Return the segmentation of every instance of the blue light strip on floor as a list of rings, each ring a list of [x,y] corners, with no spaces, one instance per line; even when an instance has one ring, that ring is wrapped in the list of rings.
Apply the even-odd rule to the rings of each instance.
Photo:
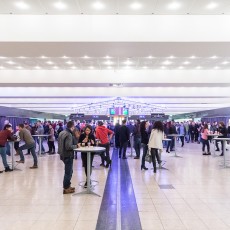
[[[99,214],[97,223],[96,230],[117,230],[121,228],[123,230],[142,230],[141,226],[138,210],[134,193],[133,188],[131,177],[127,160],[118,159],[118,154],[117,150],[114,149],[112,159],[112,169],[110,169],[108,175],[104,192]],[[117,209],[120,205],[121,218],[120,219],[121,223],[117,225]],[[117,199],[117,195],[118,180],[120,183],[120,203]],[[119,181],[118,175],[118,167],[120,164],[120,180]],[[118,160],[121,162],[118,165]]]

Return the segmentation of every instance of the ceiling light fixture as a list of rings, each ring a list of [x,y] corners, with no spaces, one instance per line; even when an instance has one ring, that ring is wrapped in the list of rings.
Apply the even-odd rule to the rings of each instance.
[[[76,66],[72,66],[71,69],[76,69],[77,67]]]
[[[94,66],[91,66],[88,68],[93,69],[94,69]]]
[[[170,59],[174,59],[176,57],[172,55],[168,58]]]
[[[223,65],[226,65],[230,63],[227,61],[222,62]]]
[[[47,61],[46,63],[50,65],[55,64],[51,61]]]
[[[194,56],[189,57],[192,59],[195,59],[197,57],[193,55]]]
[[[215,56],[209,57],[212,59],[217,59],[218,57],[214,55]]]
[[[42,59],[46,59],[48,57],[44,56],[39,57]]]
[[[168,9],[172,10],[176,10],[180,8],[181,8],[181,3],[180,3],[176,1],[174,2],[173,2],[168,5]]]
[[[87,59],[88,59],[90,58],[86,55],[82,58]]]
[[[124,62],[124,64],[129,65],[133,64],[134,63],[129,60],[128,60]]]
[[[165,66],[161,66],[161,69],[166,69],[166,67]]]
[[[109,56],[104,57],[107,59],[108,59],[112,58]]]
[[[68,57],[66,56],[61,57],[64,59],[68,59]]]
[[[19,8],[19,9],[26,10],[30,8],[29,5],[22,1],[18,2],[17,3],[16,1],[15,6]]]
[[[182,63],[186,65],[190,64],[190,62],[189,61],[185,61],[185,62]]]
[[[70,65],[74,63],[71,61],[68,61],[65,63]]]
[[[217,8],[219,4],[215,2],[213,2],[209,3],[206,7],[206,9],[212,10],[213,9]]]
[[[67,6],[64,2],[60,1],[57,1],[59,2],[54,3],[54,7],[60,10],[63,10],[67,8]]]
[[[149,59],[153,59],[153,56],[149,55],[151,56],[148,56]]]
[[[17,69],[22,69],[22,67],[21,66],[17,66]]]
[[[0,65],[0,69],[5,69],[5,67],[1,66]]]
[[[167,60],[161,63],[164,65],[168,65],[172,64],[172,62]]]
[[[18,58],[22,59],[26,59],[26,57],[22,56],[18,57]]]
[[[142,8],[142,4],[138,2],[135,2],[131,4],[130,7],[130,8],[134,10],[138,10]]]
[[[148,67],[147,66],[143,66],[143,69],[147,69]]]
[[[109,65],[113,64],[113,62],[108,60],[109,61],[104,62],[104,64]]]
[[[59,67],[57,66],[52,67],[55,69],[59,69]]]
[[[35,69],[41,69],[41,67],[39,66],[35,66]]]
[[[201,69],[202,67],[201,66],[197,66],[196,69]]]
[[[179,66],[179,69],[184,69],[184,67],[183,66]]]
[[[214,69],[219,69],[220,67],[219,66],[215,66]]]
[[[0,56],[0,59],[6,59],[6,57]]]
[[[101,10],[105,8],[105,5],[102,3],[98,1],[92,4],[93,8],[95,8],[97,10]]]
[[[15,62],[11,61],[7,61],[9,62],[5,62],[11,65],[15,64]]]

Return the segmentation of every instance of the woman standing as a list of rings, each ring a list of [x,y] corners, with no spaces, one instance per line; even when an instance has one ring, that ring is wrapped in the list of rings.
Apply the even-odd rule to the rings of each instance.
[[[163,150],[163,144],[162,142],[164,137],[163,126],[162,122],[160,121],[156,121],[154,124],[149,140],[148,146],[151,150],[151,153],[154,170],[154,173],[156,173],[156,159],[157,159],[159,165],[162,162],[159,156],[158,151],[162,152]]]
[[[201,131],[201,135],[202,147],[203,155],[211,155],[210,150],[210,146],[208,138],[209,131],[208,129],[208,125],[206,124],[204,124],[204,126],[202,130]],[[205,146],[207,146],[207,154],[205,151]]]
[[[51,154],[55,154],[55,149],[54,140],[55,142],[54,130],[51,123],[50,122],[49,127],[48,136],[49,134],[48,139],[48,143],[49,149],[48,153],[51,155]]]
[[[95,136],[93,135],[92,128],[90,125],[86,125],[84,132],[80,135],[78,143],[79,148],[81,145],[88,146],[86,145],[91,146],[89,145],[95,146],[96,142],[95,140]],[[83,164],[84,169],[85,167],[85,173],[87,178],[87,155],[86,153],[82,153],[81,155]],[[95,153],[91,153],[91,160],[90,175],[92,172],[92,165],[94,154]],[[85,187],[87,187],[87,183],[86,181],[84,188]],[[85,180],[87,181],[87,179]]]
[[[143,147],[143,152],[142,159],[141,170],[143,169],[145,170],[149,170],[147,169],[149,168],[145,167],[145,158],[148,150],[148,146],[149,136],[147,130],[149,126],[149,123],[145,121],[142,121],[140,125],[141,139],[141,143]]]

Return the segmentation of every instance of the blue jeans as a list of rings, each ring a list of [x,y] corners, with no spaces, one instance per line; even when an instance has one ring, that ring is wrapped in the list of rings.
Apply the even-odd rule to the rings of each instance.
[[[9,156],[11,156],[11,150],[10,145],[7,141],[6,146],[6,154]]]
[[[6,151],[6,147],[0,147],[0,156],[1,154],[3,164],[5,168],[8,168],[9,166],[7,162]]]
[[[145,143],[142,143],[143,149],[142,162],[141,166],[144,167],[145,167],[145,158],[148,151],[148,145],[144,144]]]
[[[68,189],[69,188],[71,184],[71,180],[73,172],[73,159],[72,157],[68,157],[62,158],[61,156],[61,159],[65,165],[65,169],[63,183],[63,187],[64,189]]]
[[[23,150],[29,149],[30,150],[34,160],[34,166],[37,166],[38,160],[37,161],[37,156],[35,152],[35,148],[36,144],[34,143],[30,144],[25,144],[21,146],[18,148],[18,152],[20,156],[20,160],[22,161],[26,161],[25,160],[24,156],[23,153],[22,149]]]
[[[136,153],[136,157],[140,157],[141,142],[141,138],[135,138],[134,136],[134,148]]]

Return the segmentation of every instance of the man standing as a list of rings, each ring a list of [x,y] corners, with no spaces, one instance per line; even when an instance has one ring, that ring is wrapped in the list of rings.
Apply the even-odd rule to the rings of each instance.
[[[14,140],[13,133],[13,131],[11,125],[7,124],[6,126],[5,124],[4,130],[0,131],[0,156],[1,154],[3,164],[5,168],[5,172],[9,172],[13,171],[9,166],[7,162],[6,152],[6,148],[7,140]],[[1,170],[0,172],[2,172]]]
[[[133,158],[135,159],[139,159],[140,157],[141,141],[140,125],[140,121],[141,120],[137,119],[134,127],[134,133],[133,131],[134,141],[134,148],[136,153],[136,157]]]
[[[19,129],[19,132],[20,140],[24,141],[26,143],[18,148],[18,152],[20,156],[20,160],[15,162],[20,163],[24,163],[25,161],[24,155],[23,154],[23,150],[30,149],[32,155],[34,160],[34,165],[29,169],[34,169],[38,168],[38,163],[37,156],[35,152],[35,147],[36,145],[34,140],[29,130],[24,127],[24,124],[20,124],[18,125]]]
[[[73,170],[74,148],[75,150],[77,147],[77,145],[74,145],[73,138],[73,132],[75,128],[75,125],[73,121],[69,121],[67,124],[66,129],[59,134],[58,141],[58,154],[60,154],[60,158],[63,162],[65,166],[65,169],[63,183],[63,194],[68,194],[76,192],[74,187],[71,187],[71,181]]]
[[[43,125],[42,125],[40,120],[38,120],[37,123],[37,135],[44,135],[44,129]],[[43,144],[43,137],[39,137],[37,140],[38,146],[39,144],[39,138],[41,138],[41,153],[44,154],[45,154],[45,150]],[[40,149],[39,150],[40,152]]]
[[[121,158],[121,154],[122,156],[123,155],[122,159],[127,159],[126,156],[126,150],[128,145],[129,135],[129,130],[127,126],[126,125],[126,120],[123,120],[122,123],[122,125],[119,130],[119,137],[120,145],[119,154],[119,158]],[[122,150],[123,150],[123,154],[122,154]]]
[[[110,153],[110,140],[112,139],[113,135],[114,132],[110,130],[104,126],[102,121],[98,121],[98,127],[96,129],[96,138],[100,140],[101,144],[100,142],[99,146],[107,148],[106,149],[106,157],[103,155],[101,155],[102,159],[102,163],[104,166],[104,161],[106,161],[107,162],[106,167],[107,169],[110,165],[111,168],[111,162],[109,151]],[[109,135],[109,139],[108,137]]]

